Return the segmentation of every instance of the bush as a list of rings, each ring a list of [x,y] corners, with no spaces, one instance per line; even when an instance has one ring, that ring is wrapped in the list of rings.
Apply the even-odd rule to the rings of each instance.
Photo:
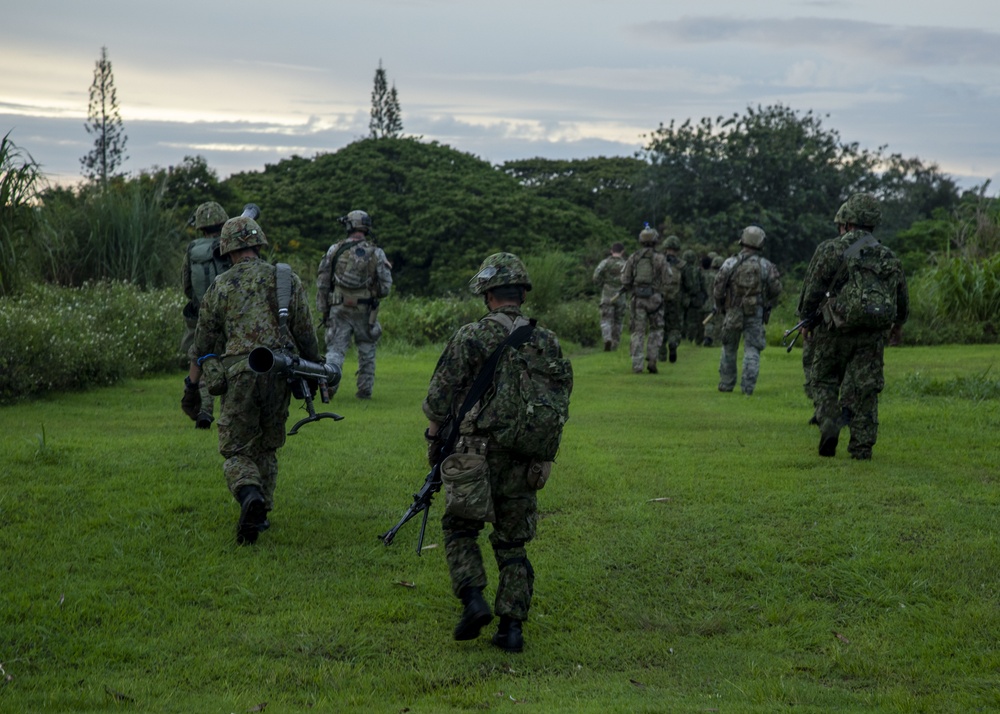
[[[86,283],[78,288],[60,288],[49,285],[30,286],[20,297],[0,299],[0,403],[56,390],[61,391],[111,384],[123,378],[139,376],[176,369],[176,346],[182,330],[181,310],[185,301],[180,290],[143,291],[130,284],[120,282]]]

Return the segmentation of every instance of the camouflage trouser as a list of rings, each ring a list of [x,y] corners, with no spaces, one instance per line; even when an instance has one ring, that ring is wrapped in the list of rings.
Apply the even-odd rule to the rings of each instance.
[[[758,308],[757,313],[749,316],[736,314],[724,321],[721,336],[722,348],[719,372],[720,376],[719,389],[723,391],[731,391],[735,386],[737,375],[737,356],[741,335],[744,341],[744,352],[741,390],[748,395],[754,391],[759,372],[760,354],[766,347],[765,332],[761,308]]]
[[[626,304],[624,296],[612,302],[606,303],[602,302],[600,306],[600,323],[603,342],[610,342],[612,349],[617,349],[619,345],[622,331]]]
[[[185,316],[185,331],[181,338],[179,362],[182,369],[187,370],[190,365],[189,351],[193,344],[195,331],[197,324],[197,319],[193,320]],[[201,412],[213,416],[215,398],[208,391],[203,378],[199,383],[199,389],[201,400]]]
[[[883,362],[885,334],[881,332],[871,332],[848,334],[829,332],[815,343],[812,362],[812,384],[820,427],[825,432],[835,424],[846,424],[850,429],[849,451],[853,456],[869,457],[877,439],[878,425],[878,396],[884,387]]]
[[[509,616],[522,621],[527,619],[533,592],[534,572],[526,554],[525,544],[534,538],[537,520],[537,492],[527,485],[528,462],[511,460],[508,454],[495,452],[487,454],[492,495],[496,519],[489,538],[498,568],[499,576],[494,608],[495,614]],[[487,579],[477,538],[485,523],[456,517],[446,513],[442,519],[447,559],[453,592],[458,598],[465,587],[486,588]]]
[[[242,486],[256,486],[261,489],[268,511],[272,508],[277,476],[276,450],[285,443],[285,427],[289,412],[290,392],[286,379],[245,371],[229,378],[227,391],[222,397],[218,425],[220,454],[225,458],[223,469],[230,490],[235,498]]]
[[[646,363],[655,363],[663,342],[664,330],[663,304],[661,295],[655,294],[650,298],[643,298],[633,297],[630,312],[630,351],[633,372],[642,372]]]
[[[704,339],[710,339],[713,343],[721,339],[722,314],[717,312],[716,312],[704,327]],[[709,313],[705,313],[703,319],[708,316]]]
[[[664,329],[664,337],[659,350],[660,361],[667,360],[667,346],[675,348],[680,344],[684,325],[684,310],[681,305],[679,297],[674,299],[665,301],[663,313]]]
[[[686,308],[684,314],[684,338],[695,343],[699,344],[703,341],[704,331],[702,321],[706,314],[699,305]]]
[[[369,306],[356,306],[336,305],[330,308],[325,338],[326,350],[325,362],[342,370],[346,353],[350,345],[352,336],[357,346],[358,357],[357,392],[371,394],[374,382],[376,363],[376,347],[381,335],[381,325],[376,321],[374,325],[369,325]],[[330,387],[331,396],[336,393],[336,388]]]

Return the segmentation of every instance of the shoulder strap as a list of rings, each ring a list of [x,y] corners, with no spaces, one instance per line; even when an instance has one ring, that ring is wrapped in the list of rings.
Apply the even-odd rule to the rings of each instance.
[[[871,233],[866,232],[849,246],[844,252],[841,257],[841,262],[828,287],[827,294],[831,294],[835,286],[846,270],[848,261],[858,256],[864,248],[878,244],[878,242]]]
[[[292,288],[291,274],[292,270],[289,264],[283,263],[275,264],[276,272],[276,288],[278,308],[278,320],[280,336],[282,340],[289,344],[293,342],[288,325],[288,319]]]
[[[330,264],[331,284],[335,286],[336,284],[336,269],[337,263],[340,257],[354,241],[350,241],[346,239],[341,242],[331,258]]]

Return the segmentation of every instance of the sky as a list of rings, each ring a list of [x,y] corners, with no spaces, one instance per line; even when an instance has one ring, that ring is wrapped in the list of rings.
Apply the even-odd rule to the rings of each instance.
[[[67,184],[81,179],[80,160],[95,144],[85,129],[89,90],[102,47],[107,47],[127,142],[124,170],[132,172],[176,165],[189,156],[203,156],[222,179],[240,171],[260,171],[284,158],[332,152],[367,135],[374,74],[380,62],[398,93],[405,134],[444,144],[494,163],[536,157],[563,159],[634,155],[661,124],[746,113],[747,108],[780,104],[802,113],[810,110],[845,141],[934,163],[966,189],[992,180],[988,193],[996,195],[1000,180],[1000,16],[995,0],[754,0],[509,0],[487,3],[470,0],[260,0],[147,3],[134,0],[4,0],[0,16],[0,131],[37,161],[50,182]]]

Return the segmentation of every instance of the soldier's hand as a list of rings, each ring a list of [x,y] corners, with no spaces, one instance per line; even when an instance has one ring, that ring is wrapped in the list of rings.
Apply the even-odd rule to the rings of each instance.
[[[184,392],[181,401],[181,407],[183,412],[193,420],[196,420],[201,410],[201,395],[199,389],[198,384],[191,382],[189,377],[185,377],[184,382]]]
[[[427,457],[429,465],[433,468],[437,463],[439,458],[440,444],[440,434],[431,435],[428,430],[425,430],[424,435],[425,439],[427,442]]]

